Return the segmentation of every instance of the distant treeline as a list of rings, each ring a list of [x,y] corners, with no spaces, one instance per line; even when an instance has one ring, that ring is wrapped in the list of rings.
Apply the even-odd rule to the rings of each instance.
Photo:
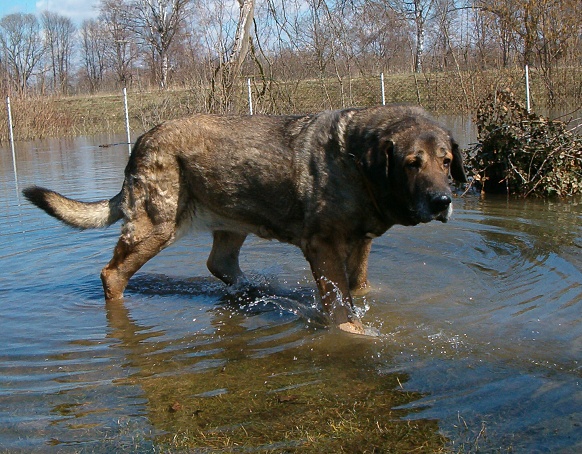
[[[203,110],[218,112],[242,110],[240,93],[241,81],[251,78],[263,111],[275,111],[289,105],[297,84],[312,81],[325,96],[325,89],[334,91],[328,98],[339,97],[341,104],[353,104],[354,81],[376,77],[380,74],[415,74],[415,90],[436,73],[455,74],[457,90],[466,104],[472,103],[475,75],[489,72],[502,74],[529,65],[542,87],[544,108],[564,105],[579,106],[582,98],[582,2],[575,0],[220,0],[208,2],[196,0],[100,0],[98,18],[76,25],[67,17],[48,11],[38,15],[16,13],[0,18],[0,79],[4,93],[22,97],[113,92],[123,87],[136,91],[155,87],[200,90]]]

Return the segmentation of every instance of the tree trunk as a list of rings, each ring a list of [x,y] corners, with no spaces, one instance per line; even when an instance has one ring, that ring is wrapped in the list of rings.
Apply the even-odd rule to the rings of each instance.
[[[238,0],[240,5],[239,20],[233,47],[229,60],[230,64],[234,67],[232,73],[234,78],[236,78],[239,72],[243,62],[248,52],[249,46],[250,28],[253,21],[254,13],[255,0]]]
[[[416,30],[416,41],[415,45],[414,66],[414,73],[422,73],[422,59],[424,51],[425,31],[425,19],[424,15],[423,6],[419,0],[414,0],[414,19]]]
[[[161,57],[161,66],[160,83],[160,87],[161,89],[165,89],[167,88],[167,84],[169,67],[168,55],[166,51],[163,51]]]
[[[235,83],[240,74],[241,68],[249,49],[250,41],[250,31],[254,16],[254,12],[255,0],[238,0],[240,6],[239,19],[232,49],[226,62],[219,64],[215,71],[212,81],[212,85],[209,102],[211,108],[216,105],[222,111],[227,112],[232,110],[234,106],[233,99]]]

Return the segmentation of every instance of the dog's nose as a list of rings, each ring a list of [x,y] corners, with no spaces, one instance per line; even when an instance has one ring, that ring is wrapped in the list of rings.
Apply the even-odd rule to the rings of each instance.
[[[446,210],[452,202],[452,200],[450,196],[446,194],[439,194],[432,197],[430,201],[430,205],[433,213],[438,213]]]

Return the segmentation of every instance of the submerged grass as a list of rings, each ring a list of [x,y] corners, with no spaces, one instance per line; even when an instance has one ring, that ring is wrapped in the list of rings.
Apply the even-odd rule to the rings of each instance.
[[[158,362],[145,372],[133,378],[146,393],[148,402],[148,418],[155,427],[165,433],[156,439],[156,445],[165,452],[289,452],[316,453],[445,452],[446,440],[439,434],[436,420],[403,420],[409,411],[396,408],[422,397],[418,393],[404,391],[400,385],[408,380],[407,374],[383,374],[378,372],[373,341],[330,333],[305,338],[307,334],[303,329],[274,341],[280,328],[276,328],[273,333],[264,333],[260,338],[269,339],[269,349],[279,347],[280,351],[266,355],[260,353],[260,346],[255,347],[254,332],[241,332],[212,343],[211,350],[205,359],[225,360],[221,367],[197,371],[196,363],[188,365],[174,361]],[[299,343],[296,347],[284,348]]]

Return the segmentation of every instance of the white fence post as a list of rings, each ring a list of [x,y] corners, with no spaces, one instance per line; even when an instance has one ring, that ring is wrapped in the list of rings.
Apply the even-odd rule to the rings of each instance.
[[[126,130],[128,147],[128,151],[131,156],[131,148],[132,150],[131,143],[130,129],[129,120],[128,109],[127,96],[127,92],[126,87],[123,88],[124,104],[125,118],[126,126]]]
[[[250,115],[253,115],[253,107],[252,96],[251,83],[251,79],[249,78],[247,79],[248,95],[249,109]]]
[[[384,78],[384,74],[382,71],[381,76],[381,91],[382,101],[382,105],[385,105],[385,87]]]
[[[527,112],[530,113],[530,95],[529,74],[529,67],[526,63],[525,68],[525,73],[526,93],[526,100]]]
[[[7,113],[8,119],[9,138],[11,149],[13,162],[13,166],[16,183],[18,184],[17,175],[16,159],[14,142],[13,127],[10,98],[8,95],[6,98]]]

